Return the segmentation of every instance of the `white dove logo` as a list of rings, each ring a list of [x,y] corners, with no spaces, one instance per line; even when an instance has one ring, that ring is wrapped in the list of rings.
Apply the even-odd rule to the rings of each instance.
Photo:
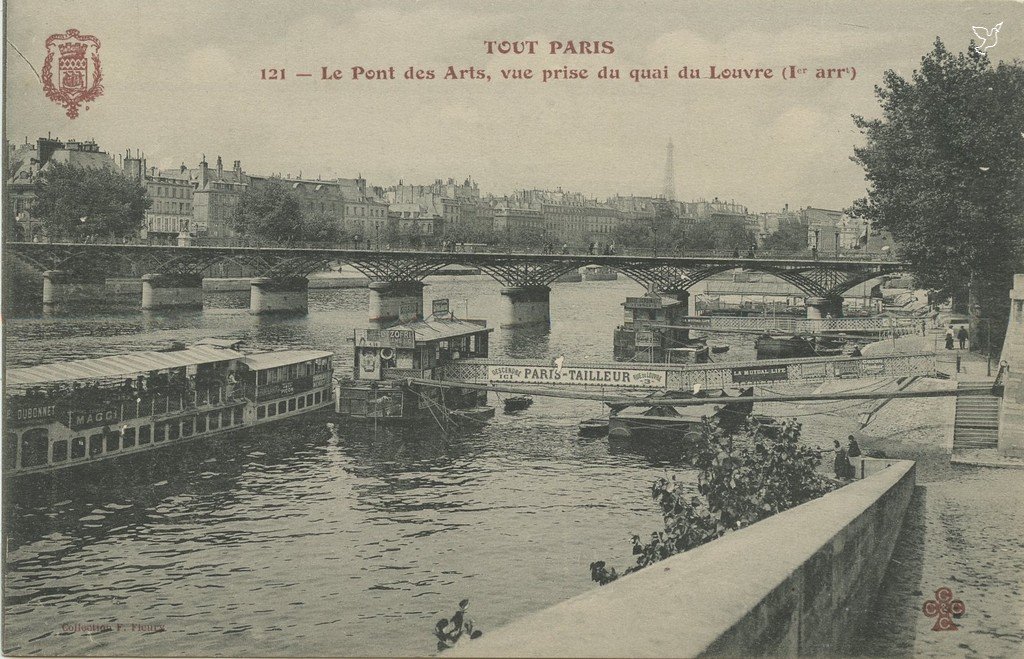
[[[976,37],[982,41],[975,48],[977,52],[983,54],[993,47],[997,45],[998,38],[998,34],[1003,23],[1001,22],[990,29],[974,26],[972,29]]]
[[[564,356],[560,356],[554,359],[553,362],[558,371],[561,371],[563,368]]]

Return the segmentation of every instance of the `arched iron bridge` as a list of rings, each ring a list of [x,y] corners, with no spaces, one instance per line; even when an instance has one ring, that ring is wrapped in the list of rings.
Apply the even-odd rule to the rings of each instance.
[[[451,264],[478,268],[506,287],[548,286],[564,274],[587,265],[609,266],[648,288],[670,294],[682,292],[712,275],[738,268],[770,274],[798,288],[810,297],[834,298],[853,287],[878,276],[903,271],[905,263],[890,261],[760,256],[754,258],[711,256],[661,256],[485,253],[422,251],[387,251],[331,248],[172,246],[7,242],[8,253],[40,270],[61,270],[84,276],[115,276],[129,272],[139,275],[148,273],[201,276],[217,263],[233,263],[249,267],[255,276],[278,278],[304,277],[335,264],[348,264],[375,282],[417,282]]]

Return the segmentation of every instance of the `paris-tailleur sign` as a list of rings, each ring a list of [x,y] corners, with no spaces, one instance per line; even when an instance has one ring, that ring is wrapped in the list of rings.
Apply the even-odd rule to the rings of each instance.
[[[533,366],[506,366],[488,366],[488,383],[501,383],[575,385],[603,386],[660,389],[666,387],[666,372],[654,370],[589,368]]]

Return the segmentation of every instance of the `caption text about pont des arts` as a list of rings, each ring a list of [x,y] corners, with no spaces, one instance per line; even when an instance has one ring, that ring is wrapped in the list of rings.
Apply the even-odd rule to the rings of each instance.
[[[759,81],[786,80],[856,80],[857,67],[836,65],[809,65],[805,63],[786,63],[772,67],[737,67],[722,63],[693,65],[661,64],[651,67],[625,68],[597,63],[596,59],[616,53],[614,41],[605,40],[525,41],[489,40],[483,42],[482,56],[506,58],[510,66],[484,67],[473,64],[450,64],[446,66],[426,68],[407,64],[381,63],[339,64],[323,63],[298,67],[289,63],[257,70],[258,78],[264,81],[283,81],[295,78],[329,81],[371,82],[376,81],[475,81],[480,82],[505,81],[551,83],[593,80],[622,81],[638,84],[672,80]],[[538,68],[524,66],[529,57],[542,54],[572,58],[567,64]]]

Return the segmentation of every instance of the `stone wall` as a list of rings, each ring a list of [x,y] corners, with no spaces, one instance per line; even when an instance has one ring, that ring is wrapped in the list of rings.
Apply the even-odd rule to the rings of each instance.
[[[821,498],[785,512],[579,596],[460,645],[445,656],[647,656],[851,654],[858,627],[871,615],[873,602],[893,551],[915,484],[914,462],[864,460],[857,468],[868,476]]]
[[[1014,286],[1010,293],[1010,311],[1007,330],[1001,354],[1002,379],[1004,384],[1004,391],[999,420],[999,435],[998,446],[1001,454],[1017,457],[1024,457],[1024,274],[1015,274],[1014,279]]]

